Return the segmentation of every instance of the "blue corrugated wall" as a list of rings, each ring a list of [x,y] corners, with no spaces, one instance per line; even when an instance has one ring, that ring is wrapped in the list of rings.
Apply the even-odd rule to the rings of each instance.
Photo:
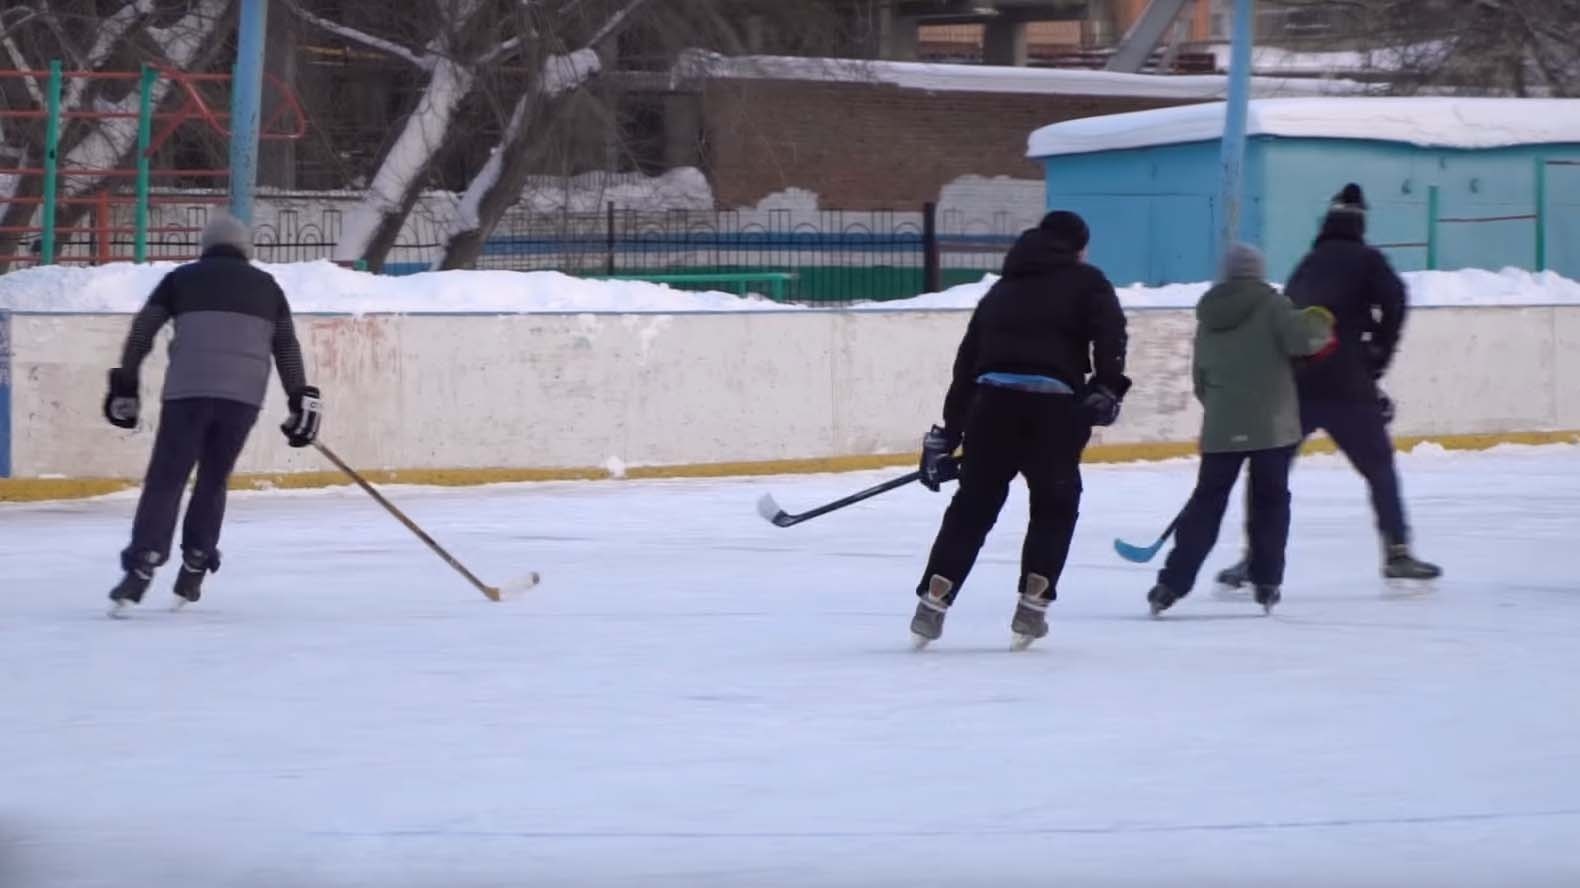
[[[1270,277],[1282,281],[1309,247],[1331,196],[1349,180],[1363,185],[1370,203],[1369,240],[1382,246],[1400,270],[1426,269],[1433,234],[1428,197],[1433,185],[1438,191],[1435,255],[1439,269],[1537,266],[1537,169],[1545,170],[1545,267],[1580,280],[1580,164],[1580,145],[1534,146],[1479,150],[1429,149],[1389,142],[1256,137],[1248,144],[1245,189],[1247,205],[1240,235],[1267,251]],[[1211,238],[1216,225],[1217,141],[1044,158],[1048,207],[1074,209],[1087,217],[1094,231],[1091,257],[1117,284],[1207,281],[1214,276]]]

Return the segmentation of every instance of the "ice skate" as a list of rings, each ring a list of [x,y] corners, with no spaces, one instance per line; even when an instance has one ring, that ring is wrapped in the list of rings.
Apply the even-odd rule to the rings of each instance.
[[[1387,546],[1382,575],[1390,588],[1407,593],[1420,593],[1430,591],[1434,581],[1440,577],[1442,572],[1439,566],[1415,558],[1404,543]]]
[[[144,568],[136,568],[128,571],[119,583],[111,590],[109,597],[112,603],[107,614],[112,617],[120,617],[125,609],[141,602],[142,598],[153,578],[152,570]]]
[[[1048,635],[1046,612],[1051,602],[1046,596],[1050,584],[1046,577],[1036,574],[1028,574],[1025,583],[1025,591],[1020,597],[1012,619],[1012,649],[1017,651],[1024,650],[1037,640]]]
[[[177,599],[171,609],[179,610],[189,604],[198,602],[201,597],[201,587],[205,576],[210,570],[211,559],[206,553],[194,552],[184,555],[173,589]]]
[[[920,597],[911,624],[912,641],[914,650],[921,650],[929,643],[941,637],[946,612],[949,605],[948,596],[955,585],[942,576],[934,575],[929,579],[927,592]]]
[[[1147,598],[1152,616],[1156,617],[1166,610],[1183,597],[1162,583],[1157,583],[1149,592]]]
[[[1248,567],[1248,561],[1242,558],[1239,562],[1219,572],[1216,577],[1217,583],[1226,590],[1238,590],[1249,582]]]
[[[1256,603],[1262,606],[1265,614],[1271,614],[1273,607],[1281,601],[1281,592],[1279,586],[1270,584],[1256,584],[1254,592],[1254,596]]]

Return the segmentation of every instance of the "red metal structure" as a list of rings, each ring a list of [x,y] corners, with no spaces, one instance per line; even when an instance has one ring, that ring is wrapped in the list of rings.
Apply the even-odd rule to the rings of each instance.
[[[192,258],[199,224],[161,224],[159,234],[181,236],[181,244],[155,244],[157,256],[149,251],[148,228],[151,206],[225,204],[226,168],[152,168],[152,159],[184,126],[201,125],[223,138],[230,138],[228,102],[214,92],[232,79],[229,74],[195,73],[150,66],[139,72],[63,71],[54,63],[49,70],[0,70],[0,80],[31,81],[30,95],[41,95],[40,83],[50,83],[49,95],[40,107],[0,108],[0,121],[43,122],[44,164],[0,167],[0,175],[21,177],[9,197],[0,196],[0,269],[52,261],[97,264],[115,261],[154,259],[179,260]],[[113,120],[138,121],[138,135],[133,167],[66,166],[69,157],[57,158],[62,132],[74,121],[104,122]],[[84,83],[79,94],[97,82],[131,82],[139,108],[59,108],[62,82]],[[306,133],[306,118],[295,92],[276,78],[267,78],[277,95],[276,110],[262,125],[261,139],[298,140]],[[195,180],[213,181],[214,194],[153,195],[154,181]],[[53,224],[59,210],[77,207],[74,224]],[[154,99],[162,80],[164,94],[156,110]],[[44,180],[29,187],[28,178]],[[24,215],[19,207],[36,208]],[[67,249],[54,249],[61,240]]]

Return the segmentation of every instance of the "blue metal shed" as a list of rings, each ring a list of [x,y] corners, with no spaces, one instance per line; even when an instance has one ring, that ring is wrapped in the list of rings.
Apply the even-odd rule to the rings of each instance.
[[[1330,197],[1348,181],[1360,183],[1370,204],[1368,239],[1385,250],[1399,270],[1514,267],[1553,271],[1580,280],[1580,99],[1346,98],[1258,99],[1250,102],[1240,237],[1266,250],[1270,277],[1281,281],[1309,247]],[[1213,240],[1218,221],[1220,150],[1225,104],[1211,103],[1067,121],[1034,132],[1027,153],[1044,166],[1048,208],[1073,209],[1087,218],[1094,234],[1089,257],[1118,284],[1196,282],[1215,277]]]

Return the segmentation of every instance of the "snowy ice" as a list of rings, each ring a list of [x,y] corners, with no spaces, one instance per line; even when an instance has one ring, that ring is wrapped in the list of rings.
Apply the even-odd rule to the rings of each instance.
[[[394,277],[358,272],[324,261],[259,265],[275,275],[297,312],[340,313],[444,313],[491,312],[662,313],[782,310],[800,309],[756,296],[744,298],[729,293],[685,291],[647,282],[586,280],[552,272],[455,270]],[[71,266],[36,267],[0,275],[0,310],[53,313],[130,313],[141,307],[156,284],[177,263],[163,262],[146,264],[116,263],[93,267]],[[1508,267],[1500,271],[1470,270],[1405,273],[1413,306],[1580,304],[1580,284],[1549,271],[1538,273]],[[989,273],[981,281],[910,299],[854,305],[858,310],[957,309],[972,308],[997,278]],[[1119,288],[1120,302],[1130,308],[1194,306],[1208,283],[1131,286]]]
[[[1364,485],[1337,457],[1303,458],[1294,472],[1294,523],[1285,600],[1273,616],[1204,585],[1158,622],[1144,616],[1153,568],[1119,561],[1111,540],[1151,541],[1192,485],[1193,461],[1087,467],[1081,523],[1048,638],[1024,654],[1007,651],[1025,494],[1017,488],[938,644],[919,655],[908,650],[911,593],[947,497],[910,487],[788,530],[762,522],[752,504],[766,490],[795,512],[904,471],[754,479],[561,483],[453,490],[390,487],[387,494],[490,583],[541,570],[545,583],[519,602],[490,604],[357,489],[238,494],[231,506],[223,566],[193,609],[167,613],[169,568],[129,621],[101,615],[134,504],[130,494],[80,502],[0,506],[0,763],[0,883],[9,888],[100,886],[814,886],[1551,886],[1580,884],[1580,693],[1580,599],[1574,543],[1580,496],[1580,447],[1542,447],[1469,454],[1425,450],[1400,462],[1421,554],[1446,566],[1435,593],[1403,596],[1382,585]],[[1209,571],[1236,558],[1240,519],[1237,495]]]
[[[1528,99],[1421,97],[1258,98],[1249,102],[1246,135],[1388,141],[1433,147],[1486,148],[1534,144],[1580,144],[1580,99]],[[1223,134],[1226,103],[1212,102],[1072,120],[1045,126],[1029,135],[1027,155],[1032,158],[1215,140]]]

